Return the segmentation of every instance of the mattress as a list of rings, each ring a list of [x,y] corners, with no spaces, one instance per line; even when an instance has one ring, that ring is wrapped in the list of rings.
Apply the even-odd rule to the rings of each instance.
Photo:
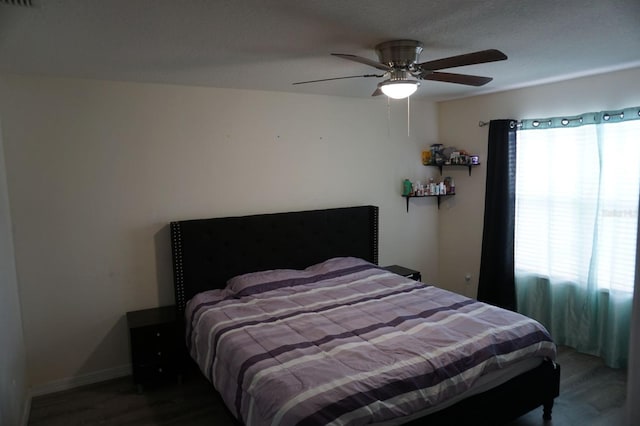
[[[396,424],[444,407],[460,399],[495,386],[536,365],[543,359],[555,359],[557,349],[544,327],[532,319],[445,290],[408,279],[356,258],[334,258],[302,270],[272,270],[242,275],[229,280],[225,288],[201,293],[188,302],[185,313],[187,345],[193,358],[221,395],[231,412],[246,425]]]

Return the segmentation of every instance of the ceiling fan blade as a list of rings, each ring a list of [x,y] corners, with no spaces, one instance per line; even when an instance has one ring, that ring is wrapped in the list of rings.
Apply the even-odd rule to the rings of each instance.
[[[380,70],[386,71],[390,71],[392,69],[388,66],[379,62],[375,61],[362,57],[356,55],[348,54],[331,53],[331,55],[339,57],[345,59],[361,63],[367,65],[371,66]]]
[[[373,92],[371,96],[378,96],[383,94],[383,93],[379,86],[378,86],[374,92]]]
[[[383,77],[383,75],[371,74],[364,74],[366,75],[347,76],[343,77],[339,77],[322,79],[306,81],[292,83],[293,85],[297,85],[311,83],[328,81],[344,79],[358,78],[367,77],[375,77],[379,78]]]
[[[472,75],[451,73],[441,72],[434,72],[430,73],[426,73],[422,74],[419,78],[425,80],[431,80],[436,81],[453,83],[474,86],[482,86],[492,81],[492,77],[485,77]]]
[[[416,64],[418,69],[427,70],[437,70],[462,66],[498,61],[506,60],[507,56],[501,51],[494,49],[485,50],[451,57]]]

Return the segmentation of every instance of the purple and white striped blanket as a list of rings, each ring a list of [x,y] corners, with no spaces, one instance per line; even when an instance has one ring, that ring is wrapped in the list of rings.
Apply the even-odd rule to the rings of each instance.
[[[513,364],[529,356],[555,359],[556,349],[547,331],[537,322],[524,316],[393,274],[360,259],[335,258],[303,270],[273,270],[243,275],[230,279],[226,288],[199,293],[186,305],[187,341],[192,356],[220,393],[229,409],[246,425],[288,425],[365,424],[382,422],[409,415],[439,404],[467,390],[484,374]]]

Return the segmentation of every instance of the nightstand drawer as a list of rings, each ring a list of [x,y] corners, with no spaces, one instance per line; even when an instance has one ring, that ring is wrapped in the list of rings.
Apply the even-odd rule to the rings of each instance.
[[[174,324],[166,324],[162,325],[145,327],[135,328],[130,329],[132,349],[134,354],[139,355],[161,351],[175,351],[175,345],[177,338],[177,331]]]
[[[169,380],[173,380],[176,378],[177,372],[173,366],[169,365],[136,365],[134,369],[134,382],[138,385],[156,384],[162,382]]]
[[[138,350],[134,350],[135,355],[134,357],[132,353],[132,362],[137,363],[145,363],[158,364],[165,363],[172,360],[176,358],[176,349],[165,346],[158,346],[156,347],[146,347]]]

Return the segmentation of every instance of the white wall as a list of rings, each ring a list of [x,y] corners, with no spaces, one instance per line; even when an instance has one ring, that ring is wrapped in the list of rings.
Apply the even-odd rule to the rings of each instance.
[[[173,303],[167,223],[172,220],[367,204],[381,206],[381,264],[396,263],[422,270],[424,280],[475,297],[480,258],[486,163],[469,173],[464,168],[445,172],[456,179],[457,195],[444,201],[439,212],[433,199],[412,200],[408,214],[400,194],[402,178],[423,179],[438,172],[420,165],[420,151],[436,141],[471,151],[486,159],[487,128],[478,128],[478,120],[568,115],[640,104],[640,94],[636,89],[640,68],[553,84],[440,103],[412,102],[411,137],[407,136],[405,102],[392,102],[390,119],[383,99],[360,99],[173,86],[17,76],[0,76],[0,101],[8,185],[30,385],[43,392],[127,372],[129,361],[125,311]],[[464,283],[465,272],[472,273],[471,286]]]
[[[437,211],[434,200],[417,200],[407,215],[401,193],[402,178],[424,178],[426,169],[420,164],[420,151],[436,141],[437,129],[435,104],[416,102],[412,104],[411,137],[407,136],[405,102],[392,102],[389,120],[385,99],[362,99],[128,83],[58,79],[6,75],[0,78],[0,112],[3,118],[8,180],[30,381],[36,393],[67,387],[81,382],[126,373],[129,362],[127,330],[124,315],[126,311],[173,303],[173,296],[167,223],[171,220],[371,204],[381,208],[380,264],[396,263],[419,269],[432,281],[437,277]]]
[[[0,403],[0,425],[19,425],[25,422],[28,409],[26,358],[16,273],[11,221],[5,169],[5,163],[1,127],[0,130],[0,349]]]
[[[633,69],[528,88],[439,103],[438,112],[439,142],[444,144],[466,149],[479,154],[482,161],[486,160],[487,148],[488,126],[480,128],[477,122],[495,119],[508,119],[539,118],[565,115],[569,116],[591,111],[609,110],[640,105],[640,92],[638,84],[640,77],[640,68]],[[484,162],[482,166],[475,168],[469,178],[466,172],[455,172],[457,195],[439,211],[439,225],[441,230],[439,240],[439,269],[438,282],[444,287],[472,297],[476,296],[480,262],[486,177],[486,168],[491,166]],[[465,283],[464,274],[471,271],[473,277],[469,286]],[[540,161],[544,161],[546,153],[540,152]]]

